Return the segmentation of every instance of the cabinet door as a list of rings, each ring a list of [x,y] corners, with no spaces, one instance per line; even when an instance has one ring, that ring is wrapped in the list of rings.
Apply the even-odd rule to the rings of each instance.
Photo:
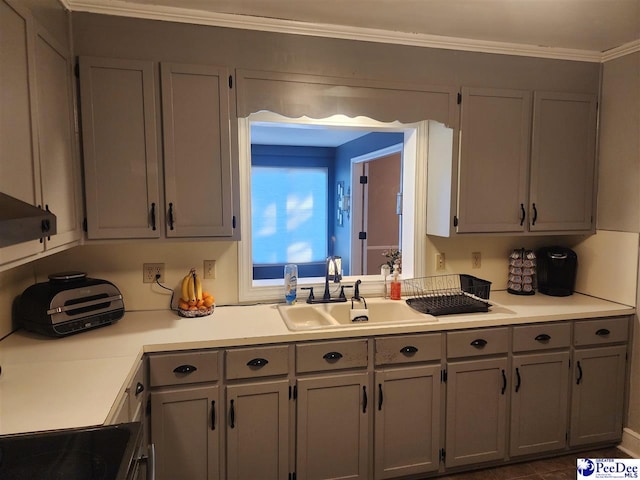
[[[42,191],[45,208],[51,210],[56,216],[57,233],[46,240],[46,247],[51,248],[79,240],[81,236],[81,223],[78,212],[78,203],[79,189],[75,150],[75,136],[72,106],[73,100],[71,78],[71,63],[69,54],[51,38],[45,30],[39,27],[37,31],[35,52],[38,122],[38,136],[40,159]]]
[[[33,121],[36,117],[35,102],[32,79],[35,68],[33,64],[33,38],[31,32],[33,24],[30,14],[19,2],[0,1],[0,57],[2,64],[0,68],[0,160],[0,192],[7,194],[33,205],[41,205],[41,193],[39,183],[38,146],[36,140],[36,133]],[[44,250],[39,240],[34,240],[0,248],[0,264],[4,264],[34,255]]]
[[[596,125],[596,96],[545,92],[534,92],[534,112],[532,144],[530,201],[530,231],[588,231],[592,230]]]
[[[153,62],[90,57],[80,57],[80,88],[83,141],[88,238],[159,238],[160,232],[158,166]]]
[[[452,467],[506,458],[506,421],[508,389],[506,372],[507,366],[507,358],[496,358],[450,363],[447,368],[447,408],[446,431],[446,467]]]
[[[569,351],[557,353],[522,355],[513,357],[512,380],[511,426],[510,457],[561,449],[566,446],[569,369]]]
[[[297,384],[297,447],[296,478],[303,480],[328,479],[360,479],[364,480],[368,478],[368,443],[370,410],[373,406],[373,399],[369,391],[368,373],[337,375],[300,379]]]
[[[581,350],[575,350],[574,357],[570,441],[570,445],[574,446],[620,439],[622,434],[622,423],[625,386],[626,346],[615,346]]]
[[[151,427],[152,441],[156,450],[156,475],[158,480],[188,479],[193,480],[210,480],[219,478],[219,386],[207,386],[205,387],[183,388],[151,393],[152,423]]]
[[[385,479],[437,470],[439,466],[440,428],[440,375],[441,369],[440,365],[383,370],[376,371],[375,376],[375,444],[374,455],[376,479]]]
[[[227,478],[250,480],[258,478],[280,479],[287,480],[289,473],[289,380],[229,386],[227,386]]]
[[[527,200],[531,99],[530,93],[525,91],[470,88],[462,88],[460,162],[459,173],[458,232],[523,232],[525,228],[525,212]]]
[[[233,235],[232,216],[232,206],[228,70],[219,67],[176,64],[162,64],[162,94],[166,206],[167,212],[166,233],[167,237],[188,237],[229,236]]]

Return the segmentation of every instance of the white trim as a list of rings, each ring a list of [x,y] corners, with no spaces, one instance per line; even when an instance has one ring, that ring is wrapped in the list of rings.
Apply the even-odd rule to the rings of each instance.
[[[333,38],[422,47],[521,56],[580,61],[600,63],[603,59],[603,54],[598,51],[549,47],[502,42],[476,40],[425,34],[398,32],[379,29],[323,24],[316,24],[289,20],[210,12],[158,5],[134,4],[121,0],[110,0],[107,5],[103,0],[64,0],[70,10],[92,13],[213,26],[291,34]]]
[[[396,153],[402,152],[404,147],[403,143],[397,143],[399,144],[389,146],[369,153],[351,158],[351,163],[359,163],[366,162],[371,160],[380,158]]]
[[[618,448],[627,454],[634,458],[640,458],[640,434],[628,428],[624,428],[621,443]]]
[[[640,52],[640,39],[627,43],[623,45],[607,51],[603,52],[601,61],[604,63],[605,62],[628,55],[633,53]]]

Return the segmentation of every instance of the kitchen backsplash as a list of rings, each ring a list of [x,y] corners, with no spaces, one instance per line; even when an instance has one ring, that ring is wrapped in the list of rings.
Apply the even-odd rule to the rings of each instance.
[[[89,276],[106,279],[114,283],[124,295],[126,310],[152,310],[169,308],[171,293],[154,284],[142,283],[142,263],[165,263],[165,286],[174,289],[191,266],[202,272],[204,260],[216,260],[216,279],[203,281],[204,288],[214,294],[217,305],[238,302],[237,269],[238,248],[236,242],[202,242],[158,243],[142,242],[85,245],[0,273],[0,338],[12,332],[11,306],[15,297],[34,282],[46,281],[49,273],[73,270],[85,271]],[[577,291],[630,305],[635,305],[639,233],[598,231],[596,235],[585,237],[500,237],[462,236],[450,238],[427,237],[427,275],[437,275],[449,273],[467,273],[491,281],[493,290],[506,290],[508,255],[515,248],[535,249],[541,246],[559,244],[574,249],[578,255]],[[436,271],[434,258],[437,252],[445,252],[445,272]],[[481,252],[481,268],[472,269],[471,256],[473,252]]]

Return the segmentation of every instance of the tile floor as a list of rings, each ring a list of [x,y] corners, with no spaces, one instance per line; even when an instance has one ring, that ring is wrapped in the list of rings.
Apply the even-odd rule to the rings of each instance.
[[[440,477],[440,480],[561,480],[576,480],[576,459],[581,458],[630,458],[628,455],[614,447],[602,449],[570,454],[564,456],[486,469],[478,470]]]

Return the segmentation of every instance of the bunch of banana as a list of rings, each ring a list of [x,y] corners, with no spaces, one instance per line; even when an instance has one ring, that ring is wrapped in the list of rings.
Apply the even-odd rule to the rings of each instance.
[[[194,268],[192,268],[188,274],[183,279],[181,285],[181,297],[179,301],[179,308],[183,310],[201,310],[205,311],[214,304],[214,298],[209,292],[203,292],[201,281]]]

